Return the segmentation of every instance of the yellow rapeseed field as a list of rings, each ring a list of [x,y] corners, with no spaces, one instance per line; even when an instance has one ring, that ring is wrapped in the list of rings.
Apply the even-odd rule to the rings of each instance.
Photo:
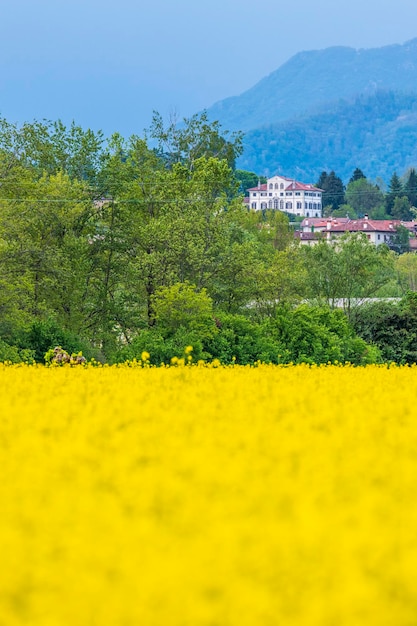
[[[417,624],[417,367],[260,366],[256,367],[87,368],[66,366],[59,368],[0,366],[0,626],[412,626]]]

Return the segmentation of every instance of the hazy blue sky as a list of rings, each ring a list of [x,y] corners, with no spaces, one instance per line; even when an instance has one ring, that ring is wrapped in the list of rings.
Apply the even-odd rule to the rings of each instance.
[[[230,95],[237,95],[280,66],[297,52],[339,45],[367,48],[404,42],[417,36],[417,0],[272,0],[243,1],[239,0],[116,0],[10,0],[3,3],[0,20],[0,114],[13,121],[61,117],[66,123],[74,119],[82,125],[110,132],[117,130],[123,134],[140,133],[150,122],[152,109],[157,109],[165,116],[174,111],[180,116],[187,116]]]

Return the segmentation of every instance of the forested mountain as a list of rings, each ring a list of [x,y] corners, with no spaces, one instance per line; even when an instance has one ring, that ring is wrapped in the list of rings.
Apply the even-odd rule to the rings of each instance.
[[[417,94],[401,94],[397,92],[379,92],[372,96],[361,95],[352,102],[341,101],[320,114],[296,118],[289,121],[262,127],[247,132],[244,138],[244,152],[238,163],[241,168],[269,175],[279,172],[307,181],[316,181],[322,170],[335,170],[345,181],[358,165],[372,180],[380,176],[386,183],[395,170],[401,174],[409,167],[417,165]]]
[[[220,121],[226,129],[245,131],[245,151],[238,163],[238,167],[264,174],[279,172],[315,181],[319,172],[326,169],[334,169],[346,179],[354,167],[359,166],[370,176],[388,178],[394,169],[401,172],[417,163],[415,148],[417,131],[416,118],[417,86],[417,38],[402,45],[393,45],[375,49],[360,50],[344,47],[334,47],[323,50],[298,53],[278,69],[241,95],[218,102],[208,110],[209,117]]]
[[[417,38],[402,45],[394,45],[368,50],[357,50],[347,47],[333,47],[322,50],[300,52],[279,68],[243,94],[220,101],[208,110],[210,118],[220,120],[226,129],[247,131],[268,124],[276,123],[302,114],[315,112],[320,107],[330,102],[353,97],[361,93],[372,94],[381,89],[386,90],[417,91]]]

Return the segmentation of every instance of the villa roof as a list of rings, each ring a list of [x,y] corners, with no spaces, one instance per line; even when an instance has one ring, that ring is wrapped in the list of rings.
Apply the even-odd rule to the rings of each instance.
[[[401,224],[401,220],[374,220],[363,218],[365,219],[349,220],[343,223],[338,221],[331,221],[326,224],[326,229],[331,232],[362,232],[366,231],[381,232],[395,232],[396,228]]]
[[[248,191],[267,191],[267,184],[262,184],[248,189],[246,190]]]
[[[286,191],[292,191],[290,190],[299,191],[315,191],[322,192],[325,191],[309,183],[305,183],[283,176],[277,177],[287,182],[286,183],[284,189]],[[263,184],[250,188],[246,191],[268,191],[268,183],[263,183]],[[276,177],[270,177],[268,181],[274,178]]]

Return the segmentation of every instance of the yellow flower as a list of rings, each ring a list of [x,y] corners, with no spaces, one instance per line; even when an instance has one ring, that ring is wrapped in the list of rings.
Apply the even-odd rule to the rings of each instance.
[[[417,393],[417,366],[273,366],[258,362],[256,367],[199,362],[186,367],[142,367],[150,355],[144,352],[142,361],[103,367],[52,367],[0,364],[0,501],[3,505],[0,520],[0,623],[9,626],[51,626],[75,624],[171,626],[220,624],[226,626],[281,624],[288,626],[402,626],[415,623],[417,588],[415,572],[417,507],[415,492],[417,473],[415,401]],[[173,365],[184,364],[184,359],[173,358]]]
[[[141,355],[141,360],[145,362],[145,361],[149,360],[150,356],[149,352],[143,351]]]

